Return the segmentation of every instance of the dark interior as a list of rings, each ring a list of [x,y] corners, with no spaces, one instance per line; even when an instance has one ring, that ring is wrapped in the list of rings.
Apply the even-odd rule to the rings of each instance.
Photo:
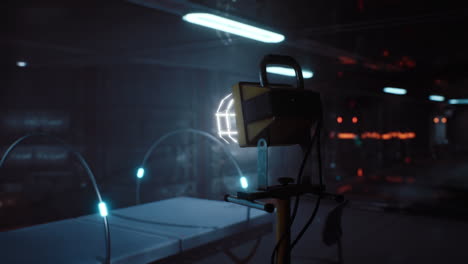
[[[323,124],[321,139],[323,176],[327,191],[343,195],[349,202],[343,214],[342,263],[463,263],[468,256],[465,249],[468,232],[468,6],[464,1],[437,2],[390,0],[273,1],[259,0],[114,0],[110,1],[13,1],[4,4],[0,48],[0,152],[2,156],[14,141],[27,134],[43,133],[62,139],[85,157],[95,175],[104,199],[112,210],[135,204],[135,176],[142,159],[152,142],[166,134],[179,129],[198,129],[219,138],[215,116],[220,101],[231,92],[231,87],[238,82],[259,82],[259,61],[267,54],[282,54],[295,58],[304,69],[313,72],[313,77],[304,79],[305,89],[320,93],[323,106]],[[0,170],[0,232],[96,213],[96,198],[86,172],[72,153],[50,137],[29,138],[12,151]],[[240,187],[237,173],[220,146],[194,133],[181,133],[167,139],[154,150],[147,163],[146,175],[141,182],[141,202],[146,203],[182,196],[222,201],[225,193],[235,193]],[[281,43],[265,43],[185,22],[181,16],[197,10],[213,13],[283,34],[287,38]],[[316,219],[292,254],[292,263],[339,263],[336,248],[326,246],[322,240],[325,218],[334,205],[325,202]],[[269,183],[276,183],[279,177],[296,177],[302,155],[301,148],[295,145],[269,147]],[[231,141],[226,145],[248,179],[254,181],[257,171],[257,149],[241,148]],[[274,243],[274,229],[261,242],[250,263],[269,263]],[[297,233],[312,212],[314,197],[302,199],[293,233]],[[303,175],[312,182],[317,182],[317,154],[312,152]],[[217,252],[187,263],[230,263],[225,254]],[[270,74],[271,82],[295,86],[295,78]],[[253,242],[247,240],[234,249],[240,255],[247,255]],[[405,95],[384,93],[384,86],[406,89]],[[444,101],[431,101],[429,95],[443,95]],[[171,263],[183,263],[179,260],[167,260]]]

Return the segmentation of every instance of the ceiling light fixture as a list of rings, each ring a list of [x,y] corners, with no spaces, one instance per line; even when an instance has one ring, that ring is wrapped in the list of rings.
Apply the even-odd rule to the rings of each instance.
[[[191,23],[207,27],[226,32],[248,38],[267,43],[278,43],[284,41],[285,38],[284,35],[273,32],[239,22],[229,19],[215,15],[207,13],[189,13],[183,16],[183,20]]]
[[[449,104],[468,104],[468,99],[451,99],[447,102],[449,102]]]
[[[27,62],[23,61],[17,61],[16,64],[18,67],[26,67],[27,66]]]
[[[269,73],[287,76],[293,77],[296,76],[295,70],[291,68],[276,66],[271,66],[267,67],[267,72]],[[303,78],[308,79],[312,78],[314,74],[311,71],[307,70],[302,70]]]
[[[429,100],[439,102],[443,102],[445,99],[445,97],[440,95],[430,95],[429,98]]]
[[[386,93],[398,95],[405,95],[407,93],[406,89],[400,88],[391,87],[387,87],[383,88],[384,89],[382,90]]]

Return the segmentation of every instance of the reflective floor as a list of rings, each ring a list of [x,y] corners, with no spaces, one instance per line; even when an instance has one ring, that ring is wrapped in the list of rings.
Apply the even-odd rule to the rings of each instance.
[[[415,216],[386,212],[349,208],[344,211],[342,222],[343,228],[343,263],[462,263],[468,256],[465,243],[460,243],[460,237],[468,237],[468,222],[419,216]],[[292,263],[337,263],[337,246],[327,247],[321,240],[322,231],[327,212],[332,208],[330,204],[325,204],[320,210],[317,218],[292,254]],[[273,245],[274,234],[270,234],[262,239],[262,242],[256,254],[250,263],[269,263]],[[293,228],[293,232],[297,233],[308,217],[313,207],[313,201],[307,200],[301,207],[296,224]],[[197,262],[198,264],[219,263],[233,263],[224,254],[220,253]],[[254,244],[253,241],[233,250],[240,256],[245,256]]]

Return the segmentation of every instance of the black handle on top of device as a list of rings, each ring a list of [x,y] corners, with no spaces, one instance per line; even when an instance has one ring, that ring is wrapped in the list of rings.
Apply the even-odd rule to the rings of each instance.
[[[267,65],[272,65],[272,64],[288,66],[292,67],[295,71],[296,75],[296,80],[297,84],[296,85],[298,89],[304,89],[304,83],[301,66],[299,64],[295,59],[289,56],[270,54],[265,56],[262,60],[260,64],[260,83],[262,87],[266,86],[268,85],[267,70]]]

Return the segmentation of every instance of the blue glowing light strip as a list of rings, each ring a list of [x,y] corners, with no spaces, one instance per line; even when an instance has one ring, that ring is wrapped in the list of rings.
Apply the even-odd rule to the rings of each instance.
[[[215,15],[207,13],[190,13],[183,16],[183,20],[191,23],[215,29],[248,38],[267,43],[278,43],[284,41],[285,37],[281,34],[259,28],[239,22],[229,19]]]
[[[429,100],[439,102],[443,102],[445,99],[445,97],[440,95],[430,95],[429,98]]]
[[[16,64],[18,67],[26,67],[27,66],[27,62],[23,61],[17,61]]]
[[[405,95],[407,93],[406,89],[400,88],[391,87],[387,87],[383,88],[384,89],[382,90],[386,93],[398,95]]]
[[[468,99],[451,99],[447,102],[449,102],[449,104],[468,104]]]
[[[290,68],[275,66],[270,66],[268,67],[267,68],[267,72],[270,73],[277,74],[281,75],[294,77],[296,74],[294,69]],[[311,71],[307,70],[302,70],[303,78],[307,79],[312,78],[314,74]]]

